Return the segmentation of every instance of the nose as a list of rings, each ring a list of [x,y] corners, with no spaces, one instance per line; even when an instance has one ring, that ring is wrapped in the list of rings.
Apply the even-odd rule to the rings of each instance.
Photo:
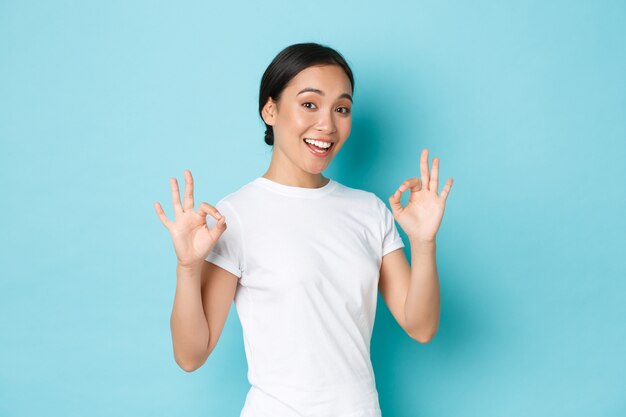
[[[331,134],[336,132],[336,128],[335,121],[333,115],[332,111],[327,111],[319,112],[319,117],[318,121],[316,125],[316,129],[322,133]]]

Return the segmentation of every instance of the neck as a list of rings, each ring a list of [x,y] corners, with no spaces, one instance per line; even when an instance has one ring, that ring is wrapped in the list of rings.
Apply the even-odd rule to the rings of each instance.
[[[330,180],[321,174],[313,174],[302,172],[299,175],[295,173],[278,170],[271,167],[264,173],[263,177],[284,185],[307,188],[320,188],[326,185]]]
[[[304,170],[292,163],[287,158],[280,156],[275,148],[270,165],[263,177],[284,185],[307,188],[320,188],[327,184],[330,180],[319,173],[311,173]]]

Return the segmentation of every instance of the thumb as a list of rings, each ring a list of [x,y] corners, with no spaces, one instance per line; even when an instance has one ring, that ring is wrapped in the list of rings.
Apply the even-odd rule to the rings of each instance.
[[[396,216],[401,212],[403,208],[401,204],[401,199],[402,193],[399,189],[394,192],[394,194],[390,196],[388,200],[393,214]]]

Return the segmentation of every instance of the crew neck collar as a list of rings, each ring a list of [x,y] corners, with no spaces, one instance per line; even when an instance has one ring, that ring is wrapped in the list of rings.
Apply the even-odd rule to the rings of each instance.
[[[327,194],[337,187],[337,183],[330,178],[328,183],[321,187],[317,188],[312,188],[292,186],[279,183],[261,176],[253,180],[253,184],[258,185],[275,192],[285,195],[293,196],[297,197],[316,198]]]

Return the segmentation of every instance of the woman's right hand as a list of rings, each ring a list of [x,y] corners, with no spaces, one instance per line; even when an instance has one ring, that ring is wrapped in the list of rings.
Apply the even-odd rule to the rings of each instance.
[[[159,202],[154,203],[156,212],[164,226],[168,229],[171,234],[179,266],[193,268],[200,267],[226,228],[225,217],[221,215],[217,209],[205,202],[201,202],[198,212],[194,212],[193,178],[189,169],[184,172],[186,182],[185,187],[184,204],[181,205],[179,190],[176,178],[170,179],[175,221],[170,221],[166,216]],[[206,221],[207,214],[213,217],[218,221],[213,228],[208,228]]]

